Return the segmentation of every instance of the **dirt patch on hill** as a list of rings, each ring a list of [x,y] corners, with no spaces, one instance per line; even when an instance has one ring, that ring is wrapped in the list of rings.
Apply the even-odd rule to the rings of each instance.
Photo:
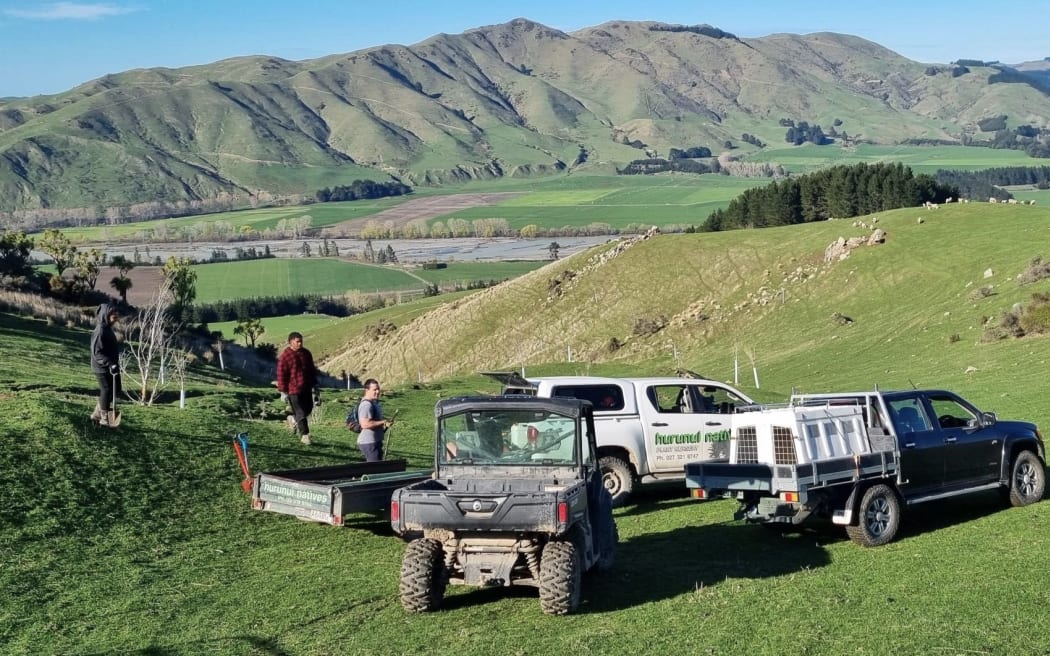
[[[397,206],[369,216],[339,223],[325,228],[321,233],[330,237],[337,236],[355,236],[370,222],[383,223],[389,222],[397,228],[417,219],[427,220],[472,207],[494,205],[526,192],[499,192],[492,193],[458,194],[436,196],[409,200]]]
[[[131,269],[127,275],[132,280],[132,286],[128,291],[127,300],[129,304],[139,307],[147,305],[152,299],[163,279],[162,267],[152,266],[143,266]],[[112,267],[103,267],[99,275],[96,287],[99,290],[119,298],[119,294],[110,286],[110,281],[119,275],[119,270]]]

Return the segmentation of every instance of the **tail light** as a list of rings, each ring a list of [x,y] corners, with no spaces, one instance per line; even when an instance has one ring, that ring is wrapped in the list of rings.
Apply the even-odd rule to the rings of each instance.
[[[708,498],[705,490],[701,488],[694,488],[690,490],[690,494],[692,498],[701,499],[706,499]]]
[[[781,492],[780,497],[782,501],[788,502],[795,503],[799,502],[799,492]]]
[[[400,512],[399,505],[399,501],[395,500],[391,500],[391,520],[394,524],[399,521],[399,516]]]
[[[559,523],[563,524],[567,524],[569,520],[569,506],[567,502],[563,501],[557,504],[557,518]]]

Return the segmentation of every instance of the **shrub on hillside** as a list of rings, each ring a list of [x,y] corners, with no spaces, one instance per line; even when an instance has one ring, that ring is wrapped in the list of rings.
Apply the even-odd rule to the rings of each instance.
[[[985,323],[985,329],[982,335],[982,341],[986,342],[997,341],[1012,337],[1019,338],[1028,335],[1041,335],[1050,333],[1050,293],[1034,293],[1027,305],[1018,303],[1003,313],[999,319],[989,318]]]
[[[650,336],[662,330],[667,324],[669,319],[664,315],[659,315],[655,317],[640,317],[636,318],[631,332],[635,335],[643,337]]]
[[[1039,255],[1030,261],[1027,268],[1019,277],[1019,284],[1023,285],[1033,283],[1046,278],[1050,277],[1050,262],[1044,262]]]
[[[969,297],[969,301],[977,301],[990,296],[994,294],[993,288],[990,286],[982,286],[970,292]]]
[[[1024,309],[1019,318],[1020,327],[1024,330],[1025,334],[1050,334],[1050,293],[1037,293],[1032,295],[1032,300]]]

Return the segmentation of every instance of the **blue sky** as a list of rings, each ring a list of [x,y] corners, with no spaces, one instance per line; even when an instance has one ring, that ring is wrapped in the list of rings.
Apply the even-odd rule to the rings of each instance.
[[[707,23],[745,38],[781,32],[798,33],[833,31],[864,37],[920,62],[943,63],[962,58],[1016,63],[1050,57],[1050,0],[908,0],[869,0],[865,3],[800,0],[601,0],[533,0],[517,3],[506,0],[329,0],[163,0],[64,1],[0,0],[0,97],[56,93],[106,74],[143,67],[176,67],[207,63],[228,57],[262,54],[302,60],[389,43],[414,44],[440,32],[453,33],[524,17],[567,32],[613,20],[649,20],[685,24]]]

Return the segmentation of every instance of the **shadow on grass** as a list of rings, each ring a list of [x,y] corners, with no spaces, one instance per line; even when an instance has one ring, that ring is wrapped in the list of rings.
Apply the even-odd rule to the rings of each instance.
[[[617,517],[639,516],[672,508],[686,505],[702,503],[689,497],[684,481],[677,481],[646,486],[643,490],[633,493],[628,504],[614,511]]]
[[[808,532],[782,535],[758,527],[726,522],[717,524],[682,527],[667,532],[644,534],[619,542],[615,567],[610,572],[585,578],[583,613],[616,611],[675,597],[701,589],[717,586],[729,579],[764,579],[821,567],[830,563],[828,552]]]
[[[277,640],[253,635],[236,635],[225,638],[205,639],[169,645],[152,645],[138,649],[121,650],[120,653],[132,656],[182,656],[193,653],[230,653],[239,652],[246,648],[253,654],[259,654],[265,656],[291,656],[293,652],[287,651],[278,646]],[[113,653],[112,651],[88,653],[84,656],[100,656]]]

